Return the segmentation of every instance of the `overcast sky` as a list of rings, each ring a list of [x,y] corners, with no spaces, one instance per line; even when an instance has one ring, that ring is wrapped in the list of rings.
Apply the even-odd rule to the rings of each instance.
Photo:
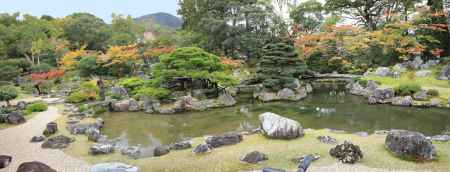
[[[178,0],[0,0],[0,13],[8,13],[19,12],[36,16],[40,16],[45,14],[57,17],[62,17],[77,12],[88,12],[94,14],[108,22],[111,20],[111,14],[114,13],[129,15],[136,17],[157,12],[167,12],[176,15],[176,11],[178,8]]]

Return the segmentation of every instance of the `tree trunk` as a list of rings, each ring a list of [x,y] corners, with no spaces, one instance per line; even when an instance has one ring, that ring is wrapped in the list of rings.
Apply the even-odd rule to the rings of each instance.
[[[11,106],[10,105],[10,101],[8,100],[6,100],[7,107]]]
[[[105,100],[105,86],[103,81],[101,77],[100,77],[98,81],[97,80],[97,85],[99,89],[99,97],[102,99],[100,100]]]

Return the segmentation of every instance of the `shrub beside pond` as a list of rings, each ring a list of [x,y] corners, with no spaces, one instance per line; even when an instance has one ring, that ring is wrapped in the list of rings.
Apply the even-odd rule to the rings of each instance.
[[[47,110],[48,109],[48,105],[46,103],[42,102],[36,102],[31,104],[26,107],[26,113],[29,114],[35,112],[42,112]]]
[[[419,84],[415,83],[401,83],[397,88],[396,86],[395,91],[397,95],[404,96],[413,95],[413,94],[418,92],[422,90],[421,86]]]

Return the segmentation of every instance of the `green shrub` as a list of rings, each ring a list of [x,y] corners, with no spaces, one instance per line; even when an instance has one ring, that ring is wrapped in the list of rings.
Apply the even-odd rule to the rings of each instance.
[[[152,97],[160,99],[167,98],[170,94],[171,92],[169,90],[160,88],[146,87],[138,89],[135,93],[135,95],[140,98],[141,97],[146,97],[144,96],[151,97]]]
[[[32,67],[32,71],[35,72],[39,73],[40,72],[45,72],[50,71],[53,67],[50,65],[46,63],[42,63],[38,65]]]
[[[419,84],[415,83],[402,83],[397,87],[395,88],[396,94],[401,96],[405,96],[412,95],[422,90],[421,86]]]
[[[67,97],[66,102],[71,103],[81,103],[89,100],[90,96],[86,93],[85,92],[77,91],[72,93]]]
[[[35,102],[37,103],[33,103],[27,106],[25,111],[29,113],[38,112],[42,112],[47,110],[48,109],[48,105],[46,103],[42,102]]]
[[[101,106],[95,106],[93,107],[94,113],[94,114],[99,115],[97,114],[101,114],[107,111],[107,109],[105,107]]]
[[[430,96],[435,97],[439,96],[439,91],[435,89],[429,89],[431,90],[427,90],[427,94]]]
[[[368,83],[368,81],[362,78],[356,78],[352,81],[359,83],[361,86],[366,87],[367,87]]]
[[[132,92],[136,89],[140,87],[144,86],[145,82],[144,80],[138,77],[132,77],[130,78],[126,78],[120,81],[119,85],[121,85],[121,86],[126,88],[131,92]]]
[[[1,86],[0,89],[0,101],[6,101],[9,106],[9,101],[14,99],[17,98],[17,97],[19,93],[17,89],[13,86],[11,85],[7,85],[5,86]]]

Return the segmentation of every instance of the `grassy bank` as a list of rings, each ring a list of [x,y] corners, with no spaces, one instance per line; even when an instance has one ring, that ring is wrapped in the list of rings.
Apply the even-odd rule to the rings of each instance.
[[[416,163],[402,160],[391,155],[384,147],[384,143],[385,135],[372,135],[368,137],[361,137],[351,134],[341,134],[333,133],[327,130],[307,130],[305,137],[289,141],[279,140],[270,140],[259,134],[255,135],[245,136],[244,141],[236,145],[221,147],[223,148],[214,149],[212,153],[204,155],[194,155],[191,150],[173,151],[169,154],[165,156],[133,160],[121,155],[119,151],[111,155],[97,156],[92,156],[88,154],[88,148],[91,143],[87,141],[87,137],[83,136],[76,136],[77,141],[68,148],[64,150],[67,154],[83,159],[93,164],[97,163],[117,161],[139,166],[142,171],[168,171],[198,172],[202,171],[215,172],[234,172],[242,170],[249,170],[260,169],[267,166],[288,169],[295,169],[297,164],[290,162],[291,159],[300,155],[311,153],[316,153],[320,155],[321,159],[313,164],[313,166],[324,166],[333,164],[337,161],[331,157],[327,152],[334,146],[320,143],[315,137],[325,135],[329,135],[337,139],[341,143],[345,140],[349,140],[361,146],[364,153],[364,160],[360,163],[370,167],[388,169],[407,169],[421,171],[425,170],[444,171],[450,169],[450,143],[435,143],[439,156],[439,160],[428,163]],[[255,150],[261,151],[269,155],[269,160],[260,164],[255,165],[243,164],[238,160],[242,155]],[[65,116],[58,120],[60,128],[65,128]],[[203,142],[203,138],[194,138],[195,145]],[[62,134],[68,135],[67,131],[63,129]]]

